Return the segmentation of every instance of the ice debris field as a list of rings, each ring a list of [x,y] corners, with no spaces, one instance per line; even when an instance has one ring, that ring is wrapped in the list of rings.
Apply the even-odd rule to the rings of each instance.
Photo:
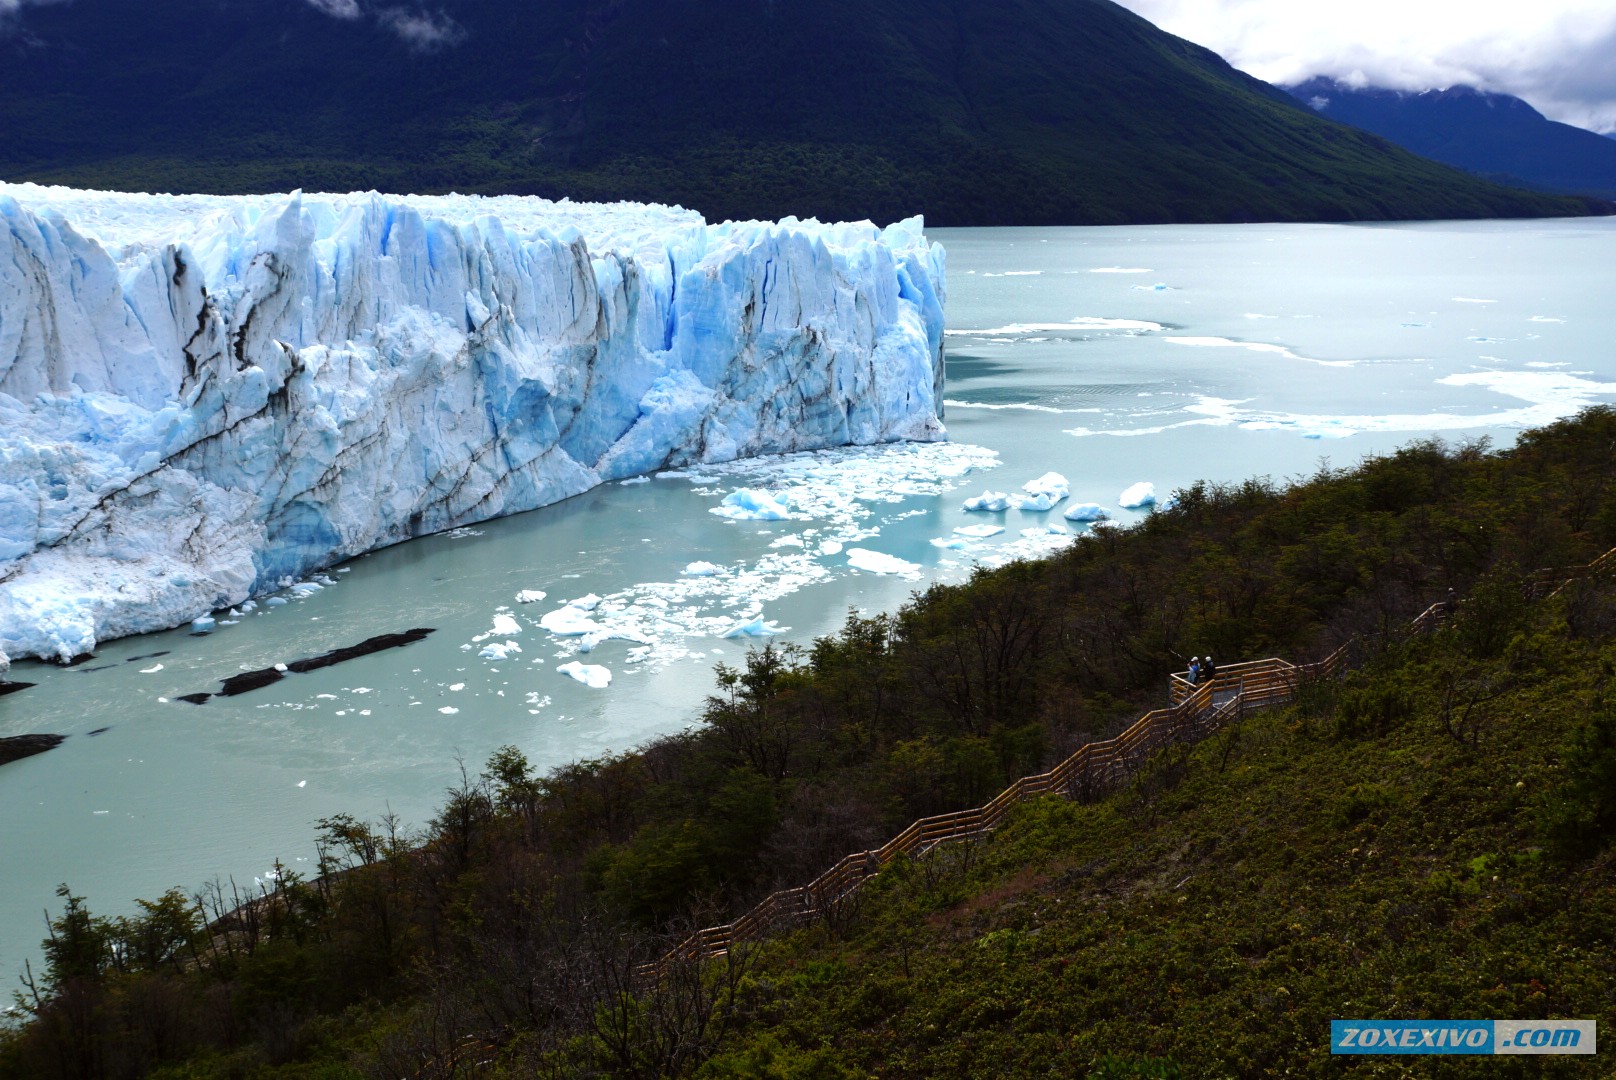
[[[222,617],[339,561],[388,544],[555,502],[609,481],[763,455],[837,446],[939,440],[945,258],[914,219],[887,227],[795,221],[710,224],[684,210],[632,205],[592,206],[515,197],[386,197],[374,194],[223,197],[130,195],[0,183],[0,656],[74,658],[108,638]],[[713,508],[734,519],[797,520],[809,511],[795,492],[741,494]],[[524,646],[497,627],[479,648],[510,660]],[[591,612],[574,607],[562,625],[583,626]]]

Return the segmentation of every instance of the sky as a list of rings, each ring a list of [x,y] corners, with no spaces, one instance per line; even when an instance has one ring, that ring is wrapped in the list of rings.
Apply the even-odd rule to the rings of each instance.
[[[1462,84],[1522,97],[1549,118],[1602,132],[1616,131],[1616,0],[1234,0],[1117,0],[1165,30],[1216,51],[1236,67],[1272,84],[1294,83],[1316,74],[1392,89],[1422,90]]]

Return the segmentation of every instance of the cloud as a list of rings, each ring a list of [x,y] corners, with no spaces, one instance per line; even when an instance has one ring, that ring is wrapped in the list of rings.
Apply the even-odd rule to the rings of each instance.
[[[347,21],[355,21],[362,17],[362,12],[357,0],[305,0],[309,5],[321,13],[334,18]]]
[[[1317,74],[1393,89],[1422,90],[1462,84],[1523,97],[1550,118],[1601,131],[1616,130],[1616,11],[1610,0],[1538,0],[1528,5],[1515,0],[1313,0],[1120,0],[1126,6],[1166,30],[1217,51],[1238,68],[1272,83],[1295,83]]]
[[[431,12],[423,10],[412,12],[399,8],[387,8],[378,13],[378,22],[401,39],[413,52],[426,53],[458,44],[466,38],[466,31],[443,11]]]

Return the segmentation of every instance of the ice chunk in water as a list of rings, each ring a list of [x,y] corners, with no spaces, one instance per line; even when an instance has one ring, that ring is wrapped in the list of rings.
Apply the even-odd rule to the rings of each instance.
[[[965,500],[962,507],[968,511],[998,512],[1008,509],[1010,502],[1007,493],[985,490],[982,495]]]
[[[719,506],[710,509],[711,513],[734,520],[783,520],[793,516],[790,498],[787,494],[743,487],[727,495]]]
[[[1082,522],[1096,522],[1106,520],[1109,516],[1107,509],[1099,504],[1086,502],[1072,504],[1063,515],[1066,520]]]
[[[1004,526],[983,523],[975,525],[956,527],[953,531],[956,535],[979,538],[986,538],[1005,532]]]
[[[705,561],[697,561],[689,563],[683,570],[681,574],[694,577],[708,577],[717,575],[723,572],[724,567],[714,563]]]
[[[1119,495],[1118,502],[1123,509],[1136,510],[1156,506],[1157,500],[1154,484],[1150,482],[1139,482],[1129,487]]]
[[[761,637],[770,636],[785,632],[789,628],[779,626],[771,622],[766,622],[761,616],[752,620],[739,623],[721,635],[725,639],[735,639],[747,637]]]
[[[216,622],[213,616],[205,615],[192,620],[191,625],[191,632],[194,634],[204,634],[212,632],[216,627]]]
[[[506,641],[502,643],[492,643],[483,647],[479,653],[482,658],[498,661],[508,660],[512,655],[522,651],[519,645],[513,641]]]
[[[599,689],[607,687],[613,678],[611,673],[605,666],[584,664],[575,660],[558,666],[556,670],[592,688]]]
[[[918,564],[906,561],[891,555],[863,548],[852,548],[847,551],[849,564],[858,569],[868,572],[880,574],[918,575],[920,568]]]
[[[542,590],[521,590],[515,597],[516,602],[521,603],[532,603],[542,601],[547,597],[547,593]]]

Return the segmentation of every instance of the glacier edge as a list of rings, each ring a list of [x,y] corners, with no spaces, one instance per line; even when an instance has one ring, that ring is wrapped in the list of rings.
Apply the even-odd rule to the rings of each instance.
[[[828,446],[940,438],[945,257],[914,218],[888,227],[796,221],[711,224],[676,208],[550,203],[539,199],[357,195],[143,196],[0,183],[0,656],[70,659],[113,637],[171,627],[285,585],[319,568],[398,541],[553,503],[604,482],[662,468]]]

